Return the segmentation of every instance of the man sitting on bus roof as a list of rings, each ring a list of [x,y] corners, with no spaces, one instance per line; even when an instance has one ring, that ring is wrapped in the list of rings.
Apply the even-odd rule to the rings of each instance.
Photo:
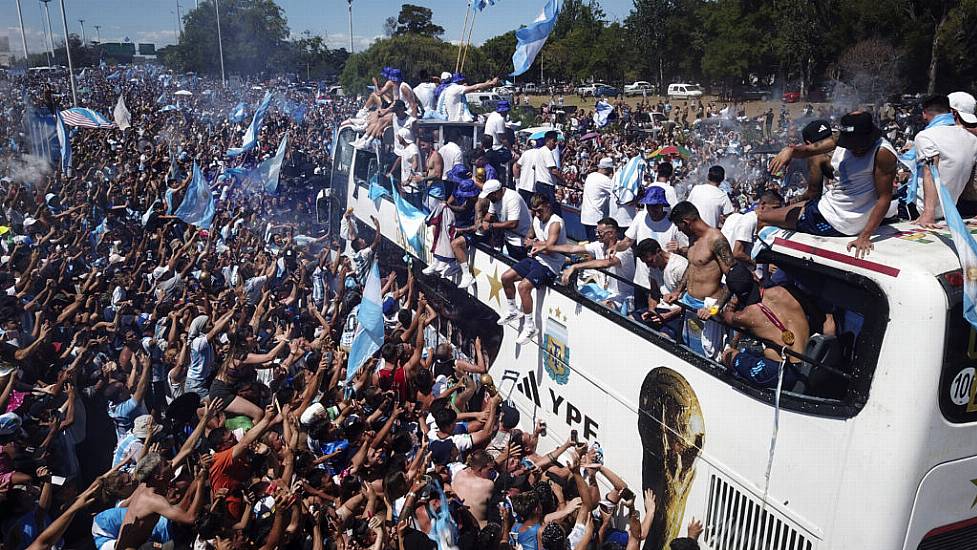
[[[520,261],[502,275],[503,288],[506,295],[506,314],[499,319],[498,324],[503,325],[512,323],[525,316],[525,322],[517,340],[518,344],[523,345],[528,343],[539,334],[536,326],[532,291],[551,283],[560,271],[565,260],[562,254],[550,252],[543,252]],[[534,215],[527,239],[527,244],[553,246],[563,245],[567,243],[566,232],[562,218],[554,213],[549,197],[541,193],[533,195],[530,210]],[[518,311],[515,299],[517,282],[523,311]]]
[[[724,322],[779,347],[764,344],[762,353],[746,349],[738,350],[735,346],[739,338],[739,332],[723,352],[722,362],[742,377],[762,387],[776,387],[780,365],[787,358],[782,386],[788,389],[792,388],[797,379],[796,366],[801,360],[783,354],[782,349],[788,348],[798,353],[804,353],[811,335],[817,333],[834,334],[834,325],[832,317],[826,314],[802,291],[793,285],[777,286],[761,289],[747,264],[738,263],[726,274],[726,283],[731,295],[730,303],[721,314]]]
[[[646,297],[644,307],[637,307],[631,315],[634,320],[648,324],[676,340],[681,333],[681,307],[663,302],[663,296],[675,291],[678,284],[684,277],[689,263],[682,255],[662,248],[659,242],[653,238],[646,238],[638,243],[635,252],[636,259],[647,268],[648,276],[643,279],[651,285],[644,293]],[[640,285],[636,275],[635,284]]]

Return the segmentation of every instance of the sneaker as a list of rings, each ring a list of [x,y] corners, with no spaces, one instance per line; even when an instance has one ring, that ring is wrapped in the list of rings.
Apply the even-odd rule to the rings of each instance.
[[[529,325],[527,324],[520,333],[516,341],[516,343],[520,345],[524,345],[530,343],[533,339],[537,337],[538,333],[538,329],[533,325]]]
[[[440,275],[445,278],[450,278],[457,274],[461,272],[461,268],[455,261],[450,264],[444,263],[441,271],[440,269]]]
[[[443,269],[443,263],[439,260],[435,260],[421,271],[423,275],[429,276],[433,275]]]
[[[504,325],[513,323],[518,320],[522,317],[522,313],[516,310],[510,310],[502,317],[497,321],[497,325]]]
[[[469,271],[465,271],[462,276],[461,280],[457,286],[462,289],[466,289],[475,283],[475,279],[473,275]]]

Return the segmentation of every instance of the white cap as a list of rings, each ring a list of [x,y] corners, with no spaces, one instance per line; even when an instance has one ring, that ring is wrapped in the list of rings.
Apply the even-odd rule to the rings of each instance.
[[[307,407],[300,417],[301,424],[308,425],[314,422],[316,418],[325,415],[327,411],[321,403],[313,403]]]
[[[614,165],[613,160],[609,157],[605,157],[600,160],[598,164],[598,168],[603,169],[613,169]]]
[[[974,113],[977,106],[974,96],[966,92],[959,91],[948,94],[949,103],[950,107],[957,112],[961,120],[968,124],[972,124],[977,123],[977,114]]]
[[[503,188],[500,181],[496,179],[490,179],[485,182],[483,186],[482,190],[479,195],[479,198],[487,198],[491,194]]]
[[[441,81],[442,80],[450,80],[452,76],[453,75],[449,72],[442,72],[440,76]]]
[[[414,138],[412,132],[407,128],[400,128],[397,132],[398,136],[408,143],[414,143]]]
[[[25,228],[34,224],[38,222],[36,219],[32,217],[25,217],[23,221],[23,225]]]

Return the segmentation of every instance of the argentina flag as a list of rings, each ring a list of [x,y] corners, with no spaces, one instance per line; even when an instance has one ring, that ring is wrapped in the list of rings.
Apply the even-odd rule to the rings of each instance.
[[[214,198],[207,182],[203,176],[198,165],[194,162],[192,180],[187,189],[183,201],[174,214],[185,223],[204,229],[209,229],[213,220],[216,209]]]
[[[548,0],[539,16],[528,26],[516,30],[517,45],[516,50],[512,58],[514,69],[510,76],[518,76],[529,70],[542,47],[555,26],[559,10],[559,0]]]
[[[399,193],[396,185],[391,186],[393,201],[396,208],[398,223],[404,239],[412,250],[408,250],[418,257],[424,257],[424,239],[426,224],[426,214],[410,203],[404,200]]]
[[[57,118],[57,136],[60,147],[61,165],[62,172],[66,175],[70,175],[71,165],[71,150],[70,135],[69,135],[60,113]]]
[[[243,121],[246,115],[246,105],[244,102],[240,102],[229,114],[228,117],[229,121],[233,123],[239,123]]]
[[[977,244],[956,207],[955,201],[942,183],[937,167],[933,164],[929,164],[929,169],[938,192],[946,223],[950,232],[961,265],[964,283],[963,302],[963,311],[964,317],[973,327],[977,328]]]
[[[602,128],[608,124],[610,117],[613,112],[613,107],[605,100],[601,100],[595,105],[595,109],[593,117],[597,128]]]
[[[264,119],[270,106],[273,97],[270,92],[266,92],[265,96],[255,111],[252,121],[245,134],[242,147],[238,148],[230,148],[227,152],[227,156],[232,157],[236,157],[253,149],[256,144],[257,138],[263,124]]]
[[[497,0],[476,0],[473,4],[473,9],[477,11],[482,11],[489,6],[494,6]]]
[[[615,187],[613,192],[619,204],[627,204],[638,198],[647,164],[647,162],[639,156],[635,156],[629,160],[623,169],[617,171],[614,178]]]
[[[351,345],[347,364],[346,383],[348,388],[357,372],[376,351],[384,344],[384,323],[382,311],[381,284],[378,261],[374,259],[366,279],[361,301],[356,312],[356,318],[358,322]]]
[[[246,177],[242,185],[250,191],[261,192],[272,195],[276,193],[279,181],[281,168],[283,163],[288,141],[288,133],[286,132],[281,141],[275,155],[265,160]]]

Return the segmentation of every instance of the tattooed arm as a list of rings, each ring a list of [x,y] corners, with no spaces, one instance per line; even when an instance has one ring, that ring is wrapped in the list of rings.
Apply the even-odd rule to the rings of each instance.
[[[723,275],[728,274],[735,262],[732,250],[726,238],[720,233],[714,238],[711,249]]]

